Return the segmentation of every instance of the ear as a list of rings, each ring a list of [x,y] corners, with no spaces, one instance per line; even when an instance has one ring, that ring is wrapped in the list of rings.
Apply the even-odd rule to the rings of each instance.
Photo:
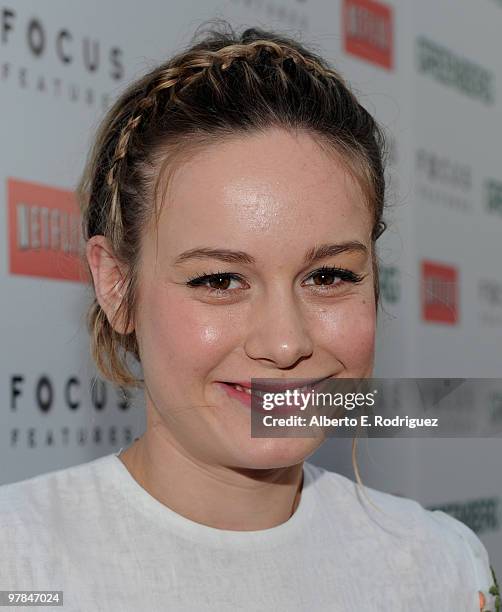
[[[125,278],[123,267],[114,255],[113,250],[107,238],[101,235],[95,235],[88,240],[86,246],[86,256],[92,275],[97,299],[113,329],[118,333],[125,334],[131,333],[134,329],[132,322],[126,330],[122,316],[116,315],[123,298],[124,290],[123,285]]]

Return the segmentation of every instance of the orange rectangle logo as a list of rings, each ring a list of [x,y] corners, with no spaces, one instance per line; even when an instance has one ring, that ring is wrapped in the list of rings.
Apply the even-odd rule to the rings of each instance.
[[[372,0],[343,0],[343,18],[344,48],[346,52],[388,69],[393,70],[394,59],[393,12],[391,6]]]
[[[70,191],[12,178],[7,178],[9,264],[9,274],[31,276],[70,281],[88,282],[87,269],[82,259],[84,251],[81,235],[81,219],[74,193]]]

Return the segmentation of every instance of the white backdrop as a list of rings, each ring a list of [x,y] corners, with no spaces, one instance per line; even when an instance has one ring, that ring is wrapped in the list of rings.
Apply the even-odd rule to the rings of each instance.
[[[132,1],[0,0],[0,134],[1,226],[6,247],[0,251],[1,332],[0,484],[92,459],[129,444],[144,428],[142,398],[128,398],[98,378],[89,357],[84,313],[91,294],[79,277],[75,256],[78,246],[78,214],[72,194],[100,116],[125,84],[188,42],[196,27],[209,17],[223,17],[237,27],[262,26],[299,37],[333,62],[349,80],[363,103],[386,127],[392,146],[389,180],[389,228],[380,240],[383,310],[380,314],[375,377],[501,377],[502,325],[502,169],[500,163],[502,104],[500,97],[502,5],[494,0],[385,0],[199,0],[187,4],[160,0]],[[500,440],[492,439],[360,440],[359,460],[364,481],[370,486],[415,498],[430,507],[442,507],[466,521],[485,542],[495,567],[502,568],[499,496],[502,486]],[[349,440],[329,440],[310,460],[353,477]],[[467,400],[488,402],[498,423],[502,414],[502,386],[485,397]]]

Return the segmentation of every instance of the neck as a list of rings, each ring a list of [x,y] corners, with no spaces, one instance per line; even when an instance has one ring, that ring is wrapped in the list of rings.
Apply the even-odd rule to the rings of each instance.
[[[290,518],[299,504],[303,482],[303,462],[292,466],[269,469],[258,469],[238,468],[206,463],[187,455],[171,437],[166,429],[147,427],[147,431],[119,456],[131,475],[148,493],[177,513],[193,521],[218,529],[241,531],[251,531],[267,529],[280,525]]]

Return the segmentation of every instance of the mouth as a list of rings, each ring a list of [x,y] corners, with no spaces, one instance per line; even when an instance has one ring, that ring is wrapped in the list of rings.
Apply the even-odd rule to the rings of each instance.
[[[314,386],[330,378],[331,376],[314,379],[292,379],[287,383],[273,383],[273,382],[253,384],[239,383],[227,381],[221,381],[222,383],[247,394],[262,398],[265,394],[274,393],[283,393],[289,390],[291,392],[295,391],[302,392],[309,391]]]

